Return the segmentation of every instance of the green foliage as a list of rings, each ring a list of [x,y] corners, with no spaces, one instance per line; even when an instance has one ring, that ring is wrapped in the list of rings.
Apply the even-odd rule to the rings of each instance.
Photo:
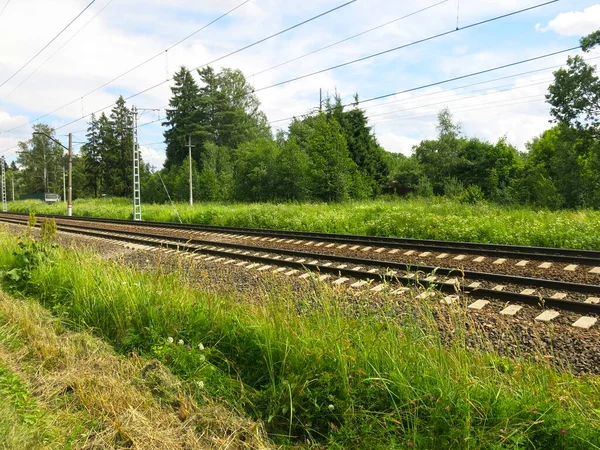
[[[186,203],[175,204],[184,223],[189,223],[241,227],[253,227],[289,230],[355,234],[475,242],[600,250],[600,212],[591,210],[571,210],[551,211],[546,208],[503,206],[487,202],[474,205],[465,204],[438,197],[401,199],[390,197],[385,199],[337,204],[313,203],[250,204],[244,203],[198,203],[191,207]],[[108,199],[104,200],[78,200],[73,207],[83,216],[126,219],[131,217],[131,201],[126,199]],[[170,205],[149,205],[144,205],[144,216],[146,220],[170,222],[179,222]],[[30,201],[20,201],[12,205],[14,210],[26,212],[35,206],[41,213],[64,214],[64,208]],[[534,188],[526,188],[530,192],[534,192]]]
[[[462,194],[459,199],[460,202],[470,204],[476,204],[484,201],[485,197],[483,192],[479,186],[473,185],[469,185]]]
[[[314,307],[299,314],[297,295],[284,289],[270,292],[268,301],[240,301],[238,297],[224,297],[186,287],[177,276],[156,276],[84,254],[73,255],[65,250],[55,264],[37,268],[34,274],[35,288],[24,290],[48,306],[68,313],[70,325],[90,327],[125,353],[135,350],[145,356],[160,358],[184,380],[263,420],[272,437],[283,443],[311,442],[330,448],[384,449],[412,446],[435,449],[460,448],[467,442],[474,448],[523,447],[588,449],[599,443],[598,418],[600,384],[596,380],[576,377],[551,370],[547,366],[521,361],[516,362],[467,348],[461,337],[444,347],[426,305],[406,317],[402,324],[384,310],[376,315],[364,314],[359,321],[339,307],[332,294],[324,291],[310,297]],[[0,257],[11,244],[2,242]]]
[[[164,166],[168,169],[181,165],[188,153],[188,138],[195,147],[194,159],[199,163],[203,170],[207,168],[204,162],[209,144],[234,149],[246,142],[266,137],[270,134],[265,115],[259,110],[260,102],[253,92],[253,88],[247,81],[241,71],[224,68],[218,73],[210,66],[198,71],[202,87],[198,86],[192,74],[183,66],[174,77],[175,85],[171,88],[173,96],[170,101],[170,106],[167,110],[167,121],[163,124],[168,127],[164,134],[167,145],[167,159]]]
[[[9,270],[0,271],[0,279],[4,279],[9,287],[14,290],[20,290],[26,288],[31,280],[32,272],[41,265],[49,261],[57,245],[52,242],[55,238],[57,229],[55,220],[46,220],[42,222],[41,231],[41,241],[34,240],[31,236],[32,231],[38,221],[34,212],[30,212],[26,233],[19,238],[17,248],[12,252],[11,265]]]
[[[51,436],[47,431],[43,413],[39,408],[24,382],[20,378],[17,373],[10,371],[0,363],[0,413],[2,417],[0,424],[0,440],[2,448],[20,450],[45,449],[51,441]]]
[[[570,128],[565,125],[557,125],[528,144],[529,153],[523,173],[513,183],[517,201],[525,203],[553,208],[565,207],[587,207],[600,208],[600,143],[584,131]]]
[[[597,45],[600,45],[600,30],[597,30],[586,36],[580,39],[580,43],[581,47],[584,52],[588,52]]]
[[[57,231],[57,225],[55,219],[46,219],[41,222],[40,227],[40,237],[43,242],[51,242],[56,239]]]
[[[596,138],[600,138],[600,79],[596,74],[596,67],[587,63],[580,56],[568,57],[566,70],[562,68],[554,72],[554,83],[550,85],[546,97],[551,106],[551,113],[558,122],[588,133]],[[581,39],[582,49],[587,52],[600,42],[600,30],[599,30]]]
[[[444,195],[451,199],[460,197],[463,193],[465,189],[463,183],[455,177],[453,177],[445,181],[444,188]]]
[[[64,151],[62,147],[51,140],[47,136],[55,137],[54,131],[50,126],[43,124],[33,124],[33,133],[44,133],[42,134],[32,134],[32,138],[28,141],[18,143],[19,149],[17,163],[21,168],[20,178],[22,190],[28,193],[58,193],[62,192],[63,180],[64,156]]]

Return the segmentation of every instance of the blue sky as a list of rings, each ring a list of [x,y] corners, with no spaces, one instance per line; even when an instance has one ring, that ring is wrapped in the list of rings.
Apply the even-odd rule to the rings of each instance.
[[[12,161],[16,143],[29,137],[30,126],[16,128],[71,101],[79,100],[41,120],[59,128],[58,135],[74,132],[76,141],[84,139],[86,119],[64,125],[112,103],[119,94],[130,95],[167,79],[181,64],[193,68],[301,21],[345,3],[341,1],[286,2],[279,0],[250,0],[231,14],[166,53],[165,49],[244,0],[208,0],[201,2],[178,0],[97,0],[58,40],[0,90],[0,152]],[[600,3],[596,1],[564,0],[521,14],[465,30],[345,67],[264,91],[257,94],[270,121],[301,114],[318,105],[319,88],[332,94],[336,89],[345,101],[350,101],[356,91],[363,100],[576,46],[580,38],[600,25]],[[460,27],[541,3],[529,0],[419,0],[405,2],[359,0],[339,10],[278,37],[216,63],[217,67],[240,68],[258,88],[454,29],[458,7]],[[435,135],[436,112],[447,105],[467,134],[494,141],[505,135],[518,149],[525,149],[525,143],[548,127],[548,107],[542,98],[552,77],[552,69],[463,88],[459,87],[565,63],[566,53],[534,62],[364,105],[380,142],[387,150],[410,154],[412,145]],[[90,2],[86,0],[23,0],[10,2],[0,20],[0,83],[17,70]],[[139,129],[144,158],[159,168],[165,155],[160,122]],[[439,2],[437,6],[334,47],[251,78],[254,73]],[[168,82],[130,101],[139,107],[158,108],[168,105],[169,86]],[[156,59],[91,95],[87,93],[148,58],[161,53]],[[157,113],[146,113],[139,123],[157,119]],[[277,122],[273,128],[286,127],[287,122]],[[599,50],[585,57],[600,57]],[[14,89],[37,69],[19,88]]]

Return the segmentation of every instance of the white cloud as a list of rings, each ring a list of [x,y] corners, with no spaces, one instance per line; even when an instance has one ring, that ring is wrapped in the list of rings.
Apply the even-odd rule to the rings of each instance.
[[[572,11],[558,14],[555,19],[551,20],[546,27],[542,27],[539,23],[536,26],[536,30],[544,32],[547,31],[552,31],[560,35],[567,36],[584,36],[600,28],[600,4],[596,4],[581,11]]]
[[[388,133],[381,134],[378,139],[380,144],[387,150],[396,153],[401,153],[409,157],[412,153],[412,147],[418,144],[421,139],[415,139],[393,133],[394,132],[386,132]]]
[[[149,163],[150,165],[156,169],[160,169],[163,165],[166,157],[164,150],[158,150],[144,145],[140,145],[140,150],[142,159],[145,163]]]
[[[40,116],[72,100],[77,101],[42,120],[56,127],[113,103],[119,94],[129,95],[162,82],[182,65],[193,68],[340,4],[344,0],[315,0],[311,2],[284,2],[280,0],[252,0],[231,15],[144,66],[80,101],[81,96],[164,49],[236,5],[243,0],[208,0],[201,2],[182,0],[141,0],[115,1],[83,29],[74,39],[6,100],[1,100],[110,0],[100,0],[28,68],[0,89],[0,130],[6,130]],[[257,93],[270,121],[301,114],[318,105],[319,88],[332,93],[336,88],[346,101],[357,91],[363,99],[490,67],[545,52],[528,44],[526,31],[533,35],[533,24],[541,21],[542,8],[526,14],[532,21],[520,31],[513,29],[511,19],[503,19],[489,35],[487,25],[373,59],[367,62],[328,72]],[[492,140],[508,132],[518,146],[547,127],[548,112],[533,105],[492,108],[475,112],[460,112],[477,106],[482,100],[459,100],[464,91],[444,86],[388,99],[408,102],[367,110],[372,114],[416,107],[409,112],[413,116],[430,116],[408,120],[401,118],[405,113],[374,118],[375,130],[382,145],[389,150],[410,153],[410,147],[419,140],[435,134],[435,113],[445,102],[456,111],[468,131]],[[387,0],[358,1],[358,2],[276,38],[220,61],[215,66],[239,68],[249,75],[424,7],[434,4],[437,0],[416,0],[412,2],[391,2]],[[455,25],[456,3],[452,0],[437,7],[335,47],[254,77],[249,80],[258,88],[452,29]],[[0,42],[5,42],[0,60],[0,83],[33,55],[85,6],[85,0],[58,0],[51,2],[21,0],[12,3],[0,20]],[[460,0],[460,26],[522,8],[522,0]],[[127,102],[141,107],[152,108],[166,105],[171,94],[167,83]],[[0,152],[26,138],[31,130],[28,126],[0,136]],[[162,128],[158,123],[140,129],[140,143],[162,140]],[[163,164],[164,152],[153,147],[142,149],[143,158],[158,168]],[[549,17],[557,16],[548,26],[567,14],[592,14],[597,25],[599,5],[590,6],[581,13],[559,13],[563,3],[557,3]],[[59,130],[59,134],[73,132],[80,136],[85,135],[85,119]],[[512,97],[507,94],[490,95],[488,99],[509,101],[536,92],[524,88]],[[559,37],[548,35],[548,47],[561,42]],[[551,61],[543,60],[536,66],[528,65],[526,70],[551,65]],[[431,93],[430,97],[415,99],[423,93]],[[560,55],[554,61],[563,62],[566,55]],[[514,112],[516,120],[503,116]],[[520,16],[517,25],[521,27],[524,16]]]

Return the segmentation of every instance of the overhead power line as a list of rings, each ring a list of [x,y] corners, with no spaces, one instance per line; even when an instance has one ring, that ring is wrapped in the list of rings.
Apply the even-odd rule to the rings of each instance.
[[[7,132],[14,131],[14,130],[33,123],[50,115],[85,98],[135,70],[150,62],[160,56],[164,54],[176,46],[184,42],[209,26],[224,18],[251,0],[245,0],[240,4],[193,32],[169,47],[117,76],[109,81],[79,97],[35,119],[11,129],[0,132],[0,134]]]
[[[256,93],[268,89],[286,84],[336,69],[348,66],[356,63],[361,62],[383,55],[387,54],[412,46],[435,39],[485,24],[499,20],[522,13],[558,2],[559,0],[553,0],[539,4],[485,20],[431,36],[383,51],[372,54],[356,59],[303,75],[267,86],[261,88],[255,89]]]
[[[446,99],[444,100],[439,100],[434,103],[432,103],[421,105],[417,104],[408,108],[399,109],[368,115],[369,119],[393,114],[397,114],[413,110],[431,107],[432,106],[446,105],[450,103],[460,102],[471,99],[500,94],[535,86],[546,84],[552,81],[552,79],[548,79],[543,81],[517,86],[511,86],[510,88],[497,90],[490,92],[480,93],[478,94]],[[472,91],[467,94],[470,94],[479,91]]]
[[[284,81],[252,91],[252,93],[262,91],[305,78],[334,69],[352,64],[413,45],[440,37],[459,31],[495,21],[522,13],[557,2],[561,0],[552,0],[546,2],[481,21],[464,27],[457,30],[453,30],[433,36],[401,46],[341,64],[336,65],[322,70]],[[196,70],[221,60],[231,55],[243,50],[251,47],[259,43],[281,34],[311,20],[329,13],[356,1],[356,0],[344,4],[306,21],[263,39],[200,66],[192,70]],[[124,99],[129,100],[161,86],[171,80],[166,80],[129,96]],[[77,122],[86,117],[90,116],[92,112],[86,116],[76,119],[57,128],[57,130],[65,127]],[[106,109],[114,104],[114,102],[109,105],[94,112],[97,113]],[[243,94],[242,97],[248,94]]]
[[[398,95],[448,83],[450,82],[468,78],[506,68],[538,60],[559,54],[579,49],[581,47],[575,47],[546,54],[535,57],[522,60],[488,69],[448,79],[411,88],[405,90],[370,98],[359,102],[361,104]],[[522,75],[537,72],[541,70],[546,70],[563,66],[559,65],[545,68],[528,71],[484,81],[458,87],[457,88],[463,88]],[[269,124],[274,124],[295,119],[299,117],[306,116],[310,114],[298,114],[287,118],[270,121]],[[159,122],[164,119],[158,119],[140,125],[139,127],[143,127],[154,123]],[[17,144],[0,152],[0,154],[5,153],[18,147]],[[341,105],[345,107],[354,105],[354,102]],[[63,128],[71,123],[59,127]]]
[[[51,59],[58,53],[73,39],[90,23],[109,6],[113,3],[114,0],[110,0],[89,20],[74,34],[66,41],[53,53],[33,71],[15,87],[12,91],[5,95],[0,101],[3,101],[9,97],[20,87],[34,75],[40,69]]]
[[[521,72],[505,76],[459,86],[453,87],[452,90],[462,89],[498,81],[547,70],[563,67],[564,63],[558,65],[548,66],[544,68]],[[363,107],[360,108],[363,110],[382,107],[395,103],[412,101],[416,99],[444,94],[449,94],[446,92],[433,92],[405,99],[400,99],[380,104]],[[507,89],[500,91],[491,92],[488,94],[494,94],[536,85],[542,83],[534,83],[515,87],[512,89]],[[484,91],[491,89],[498,89],[508,87],[513,85],[503,85],[501,86],[494,86],[470,92],[469,93]],[[138,125],[138,128],[144,127],[163,120],[165,119],[158,119]],[[585,61],[600,59],[600,56],[596,57],[590,58],[585,58]],[[161,110],[169,106],[168,104],[157,108]],[[281,119],[280,121],[290,120],[298,116],[294,116],[287,119]],[[268,123],[274,123],[279,121],[274,121]],[[83,132],[87,130],[81,130],[78,132]],[[545,83],[552,80],[544,81]],[[462,97],[458,100],[466,98]],[[372,115],[368,117],[375,117]]]
[[[493,109],[524,104],[543,102],[545,99],[541,94],[536,96],[529,96],[521,98],[511,102],[497,105],[498,102],[483,103],[475,108],[461,109],[457,109],[452,111],[453,114],[458,114],[483,110],[489,110],[491,105],[495,105]],[[433,118],[438,117],[437,113],[432,114],[416,115],[409,115],[377,122],[376,121],[373,125],[388,123],[398,121],[414,120],[426,118]],[[523,100],[538,96],[539,98],[531,100]]]
[[[267,72],[283,66],[289,63],[294,62],[327,49],[329,49],[340,44],[382,28],[389,25],[433,8],[448,2],[450,0],[444,0],[440,2],[418,10],[382,24],[333,43],[297,57],[260,71],[253,74],[249,77],[254,77]]]
[[[194,36],[208,27],[229,15],[250,1],[251,0],[246,0],[233,8],[196,30],[192,33],[181,39],[167,48],[124,72],[94,89],[83,95],[84,98],[111,84],[126,75],[132,72],[150,62]]]
[[[0,84],[0,88],[2,87],[19,73],[26,67],[49,46],[65,31],[97,0],[93,0],[74,18],[56,35],[39,51],[28,61],[22,66],[14,73],[10,77]]]
[[[201,68],[205,66],[221,60],[227,57],[257,45],[261,43],[290,31],[301,26],[356,2],[358,0],[352,0],[319,14],[292,26],[254,42],[241,48],[202,65],[193,70]],[[89,95],[89,93],[59,107],[54,110],[28,122],[12,128],[12,129],[1,131],[0,134],[12,131],[27,125],[31,124],[60,110],[61,109],[74,103]],[[160,86],[172,80],[171,78],[125,98],[126,101],[144,93]],[[60,127],[62,128],[97,113],[107,109],[116,103],[114,103],[83,116]]]
[[[565,64],[559,64],[538,69],[521,72],[505,76],[459,86],[453,87],[452,90],[464,89],[470,87],[491,83],[493,82],[535,73],[563,67]],[[419,98],[438,95],[445,92],[429,92],[431,93],[424,94],[406,99],[399,99],[374,105],[363,107],[360,109],[366,110],[374,108],[384,107],[394,103],[403,102]],[[583,58],[585,62],[600,59],[600,56],[596,57],[588,58]],[[484,89],[483,90],[495,88],[493,87]]]
[[[459,76],[448,79],[426,84],[411,88],[362,100],[358,103],[362,104],[370,102],[418,90],[436,86],[459,80],[464,79],[518,65],[538,60],[563,53],[579,49],[580,47],[578,46],[567,49],[558,51],[535,57],[526,59],[511,63]],[[271,124],[294,119],[299,116],[290,117],[269,122]],[[355,102],[350,102],[341,106],[345,107],[350,106],[355,104]]]
[[[7,0],[2,9],[0,12],[0,17],[1,17],[9,3],[10,3],[10,0]]]

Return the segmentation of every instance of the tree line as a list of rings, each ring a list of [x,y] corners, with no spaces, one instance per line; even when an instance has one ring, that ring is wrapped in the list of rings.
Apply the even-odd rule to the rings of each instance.
[[[253,89],[241,71],[227,68],[217,71],[208,66],[194,74],[183,66],[175,75],[172,94],[163,124],[166,153],[165,165],[157,171],[142,163],[142,195],[145,202],[187,201],[189,196],[189,145],[191,144],[194,199],[200,201],[340,201],[372,198],[384,194],[422,196],[444,195],[466,202],[487,201],[552,208],[600,207],[600,80],[593,65],[577,56],[568,58],[566,68],[557,70],[547,95],[554,126],[526,144],[527,152],[520,152],[504,138],[493,143],[465,136],[447,108],[438,114],[438,138],[419,142],[408,157],[385,151],[378,142],[357,96],[353,105],[345,107],[337,93],[303,116],[293,119],[286,131],[272,132]],[[109,115],[91,116],[86,140],[74,162],[74,194],[79,197],[131,196],[132,112],[121,96]],[[28,142],[21,142],[17,166],[10,167],[8,176],[18,179],[19,192],[60,191],[64,164],[62,149],[42,135],[34,135]],[[582,49],[588,51],[600,42],[600,30],[580,40]],[[54,136],[52,128],[42,124],[33,129]]]

